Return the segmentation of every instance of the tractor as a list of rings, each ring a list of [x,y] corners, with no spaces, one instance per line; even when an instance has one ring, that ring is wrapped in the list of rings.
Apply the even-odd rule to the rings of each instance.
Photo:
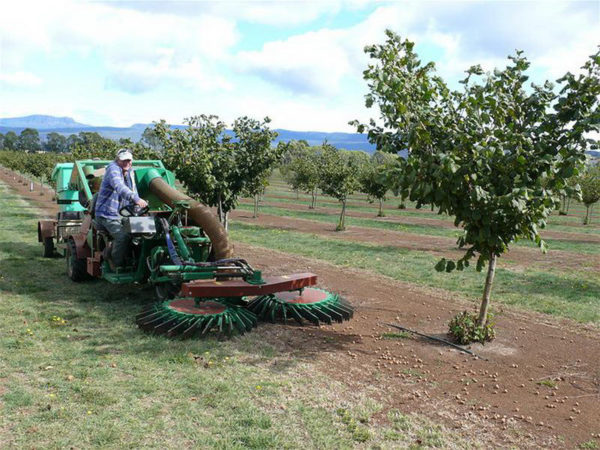
[[[138,326],[147,332],[185,338],[217,333],[228,335],[250,331],[259,320],[309,322],[314,324],[340,322],[351,319],[353,307],[338,295],[316,287],[317,276],[311,272],[280,276],[264,276],[244,259],[234,257],[228,234],[210,208],[175,189],[175,176],[158,160],[140,160],[133,163],[136,184],[140,196],[148,201],[148,207],[141,211],[137,206],[121,208],[122,222],[132,237],[125,267],[113,269],[106,258],[111,245],[111,235],[98,228],[94,218],[95,196],[100,187],[105,168],[110,161],[83,160],[56,165],[52,175],[56,188],[59,211],[57,220],[47,220],[38,222],[38,239],[43,245],[43,254],[48,257],[58,253],[65,256],[67,276],[76,283],[99,277],[113,284],[150,284],[154,289],[156,300],[135,317]]]

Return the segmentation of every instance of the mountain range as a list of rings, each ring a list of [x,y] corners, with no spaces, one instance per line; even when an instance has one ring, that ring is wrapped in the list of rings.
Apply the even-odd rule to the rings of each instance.
[[[127,127],[94,126],[80,123],[69,117],[57,117],[45,115],[32,115],[23,117],[9,118],[0,118],[0,133],[5,133],[9,131],[13,131],[18,134],[25,128],[33,128],[38,130],[41,140],[45,139],[48,133],[55,132],[65,135],[76,134],[83,131],[88,132],[96,132],[106,138],[115,139],[128,138],[135,142],[139,141],[144,130],[152,124],[137,123]],[[294,140],[305,140],[312,146],[320,145],[325,141],[336,147],[351,150],[362,150],[372,153],[376,147],[368,142],[366,135],[356,133],[300,131],[281,129],[274,129],[279,134],[273,144]],[[173,125],[177,128],[186,126],[180,125]]]

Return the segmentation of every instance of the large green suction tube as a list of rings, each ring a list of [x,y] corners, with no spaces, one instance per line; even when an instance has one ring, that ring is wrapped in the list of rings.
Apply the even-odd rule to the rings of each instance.
[[[233,257],[233,247],[229,242],[227,232],[213,213],[209,207],[193,199],[171,187],[168,183],[164,181],[158,172],[151,170],[144,177],[145,181],[148,182],[149,190],[162,201],[172,207],[176,201],[185,201],[189,202],[188,218],[196,225],[202,228],[211,241],[214,251],[215,259],[224,259]]]

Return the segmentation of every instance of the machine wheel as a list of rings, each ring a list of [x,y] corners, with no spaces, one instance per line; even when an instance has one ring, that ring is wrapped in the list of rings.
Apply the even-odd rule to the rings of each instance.
[[[55,251],[54,241],[52,237],[45,237],[43,241],[43,257],[48,258],[54,257]]]
[[[211,331],[227,335],[237,332],[242,335],[257,325],[256,315],[240,306],[230,305],[218,302],[214,299],[197,302],[192,298],[175,298],[163,302],[159,302],[144,309],[136,318],[136,322],[141,329],[156,334],[164,334],[169,337],[175,337],[186,338],[204,335]]]
[[[86,260],[82,258],[77,258],[75,244],[73,240],[69,240],[67,244],[66,252],[66,256],[67,274],[71,280],[76,282],[83,281],[88,279],[87,268]]]

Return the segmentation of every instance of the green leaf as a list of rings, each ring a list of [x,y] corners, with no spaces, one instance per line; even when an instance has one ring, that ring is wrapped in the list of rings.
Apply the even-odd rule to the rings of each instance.
[[[456,269],[456,265],[454,261],[447,261],[446,268],[445,267],[446,272],[450,273],[451,272]]]
[[[441,272],[445,270],[446,266],[446,260],[447,259],[443,258],[435,265],[435,270],[439,272]]]

